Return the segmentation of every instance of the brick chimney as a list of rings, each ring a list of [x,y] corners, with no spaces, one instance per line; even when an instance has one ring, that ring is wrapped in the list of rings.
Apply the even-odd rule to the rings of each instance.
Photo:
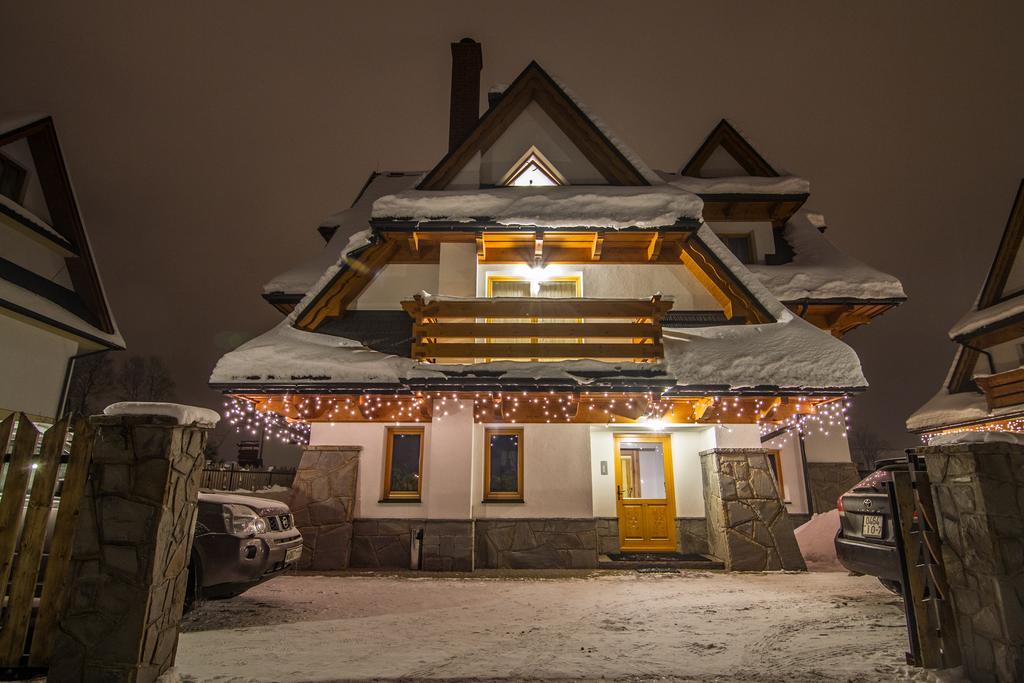
[[[474,40],[467,37],[456,43],[451,43],[452,59],[452,68],[450,114],[449,151],[453,150],[466,139],[479,120],[480,82],[480,72],[482,68],[482,56],[481,45]]]

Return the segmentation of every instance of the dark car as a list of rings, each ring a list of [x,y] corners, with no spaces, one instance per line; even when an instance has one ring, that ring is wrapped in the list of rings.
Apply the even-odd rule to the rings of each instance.
[[[215,599],[233,597],[297,564],[302,552],[302,536],[294,527],[291,511],[286,504],[278,501],[234,494],[199,492],[198,513],[190,563],[189,586],[185,609],[197,598]]]
[[[883,460],[876,463],[876,470],[838,498],[840,528],[835,539],[837,557],[842,565],[853,572],[877,577],[885,587],[897,593],[901,593],[901,568],[894,532],[893,517],[886,485],[891,480],[893,471],[908,471],[909,461],[904,457]]]

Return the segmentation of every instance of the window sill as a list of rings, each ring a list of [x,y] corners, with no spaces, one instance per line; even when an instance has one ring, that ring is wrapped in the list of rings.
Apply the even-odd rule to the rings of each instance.
[[[383,498],[378,500],[378,503],[385,504],[401,504],[405,503],[410,504],[418,504],[422,503],[421,498]]]
[[[481,501],[482,504],[525,504],[525,499],[521,498],[486,498]]]

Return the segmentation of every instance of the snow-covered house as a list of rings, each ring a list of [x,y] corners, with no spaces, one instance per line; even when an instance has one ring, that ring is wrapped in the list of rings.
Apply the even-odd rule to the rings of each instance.
[[[19,409],[40,422],[51,421],[63,411],[66,387],[76,358],[95,352],[125,347],[108,305],[51,117],[33,116],[0,121],[0,345],[0,418]]]
[[[949,331],[949,337],[958,346],[952,364],[941,390],[908,419],[906,428],[927,438],[945,432],[974,431],[1024,431],[1024,292],[1024,180],[1020,185],[994,259],[975,304]]]
[[[310,424],[310,447],[359,446],[352,564],[370,566],[408,562],[408,549],[391,540],[425,526],[429,544],[432,520],[468,530],[476,550],[471,566],[591,566],[599,550],[708,552],[700,452],[715,448],[766,448],[783,503],[796,516],[834,507],[836,495],[857,476],[846,441],[845,396],[867,388],[856,353],[838,337],[904,299],[900,282],[843,254],[826,240],[821,217],[801,210],[810,193],[808,181],[778,172],[727,122],[720,123],[679,173],[654,172],[541,66],[531,63],[479,113],[480,45],[464,41],[454,47],[450,150],[429,172],[373,173],[352,205],[319,226],[328,243],[323,253],[269,281],[263,296],[287,315],[275,328],[222,357],[210,383],[239,401],[237,420],[281,415]]]

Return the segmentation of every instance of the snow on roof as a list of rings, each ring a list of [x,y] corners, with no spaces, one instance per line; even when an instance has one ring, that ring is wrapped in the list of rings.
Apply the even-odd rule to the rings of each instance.
[[[550,228],[587,227],[619,229],[632,227],[647,228],[671,226],[681,219],[700,219],[703,204],[696,195],[664,184],[653,186],[577,186],[496,188],[473,190],[454,190],[434,191],[410,190],[382,197],[374,203],[372,218],[408,219],[418,221],[443,220],[455,222],[470,222],[483,218],[491,219],[501,225],[518,225]]]
[[[347,252],[346,245],[353,235],[368,228],[371,208],[375,200],[384,195],[402,191],[414,186],[423,173],[418,171],[382,173],[375,175],[351,207],[334,214],[320,224],[337,228],[329,241],[319,253],[297,266],[278,274],[263,286],[264,293],[278,293],[301,294],[306,292],[328,268],[337,263],[341,255]]]
[[[3,195],[0,195],[0,205],[21,218],[63,245],[70,245],[69,241],[44,220],[33,213],[20,204]]]
[[[810,193],[810,183],[805,179],[790,175],[774,177],[746,176],[707,178],[694,177],[659,171],[660,177],[667,183],[684,190],[700,195],[713,194],[786,195]]]
[[[979,310],[975,307],[961,318],[949,331],[949,337],[953,339],[964,336],[988,326],[995,324],[1024,313],[1024,295],[1018,295],[994,305]]]
[[[220,415],[216,412],[207,408],[164,402],[118,402],[105,407],[103,413],[111,416],[134,415],[151,415],[171,417],[176,420],[179,425],[196,425],[213,427],[220,421]]]
[[[791,389],[819,389],[862,388],[867,386],[857,354],[851,347],[785,310],[776,323],[756,325],[729,325],[703,328],[663,329],[666,362],[670,372],[680,385],[725,385],[733,389],[769,386]]]
[[[747,266],[780,301],[795,301],[807,299],[849,299],[868,300],[901,299],[906,297],[901,282],[896,278],[873,268],[839,250],[817,228],[823,223],[820,215],[800,210],[787,222],[784,235],[796,254],[791,263],[771,266],[753,265]]]
[[[1020,405],[989,411],[985,397],[981,392],[967,391],[950,395],[947,387],[943,386],[935,395],[907,419],[906,426],[908,430],[914,432],[927,431],[1002,417],[1021,411]]]
[[[5,279],[0,279],[0,300],[36,314],[53,323],[55,327],[77,335],[82,335],[82,338],[108,346],[121,349],[125,348],[125,341],[116,327],[114,333],[108,333],[96,327],[53,301],[21,287]]]

